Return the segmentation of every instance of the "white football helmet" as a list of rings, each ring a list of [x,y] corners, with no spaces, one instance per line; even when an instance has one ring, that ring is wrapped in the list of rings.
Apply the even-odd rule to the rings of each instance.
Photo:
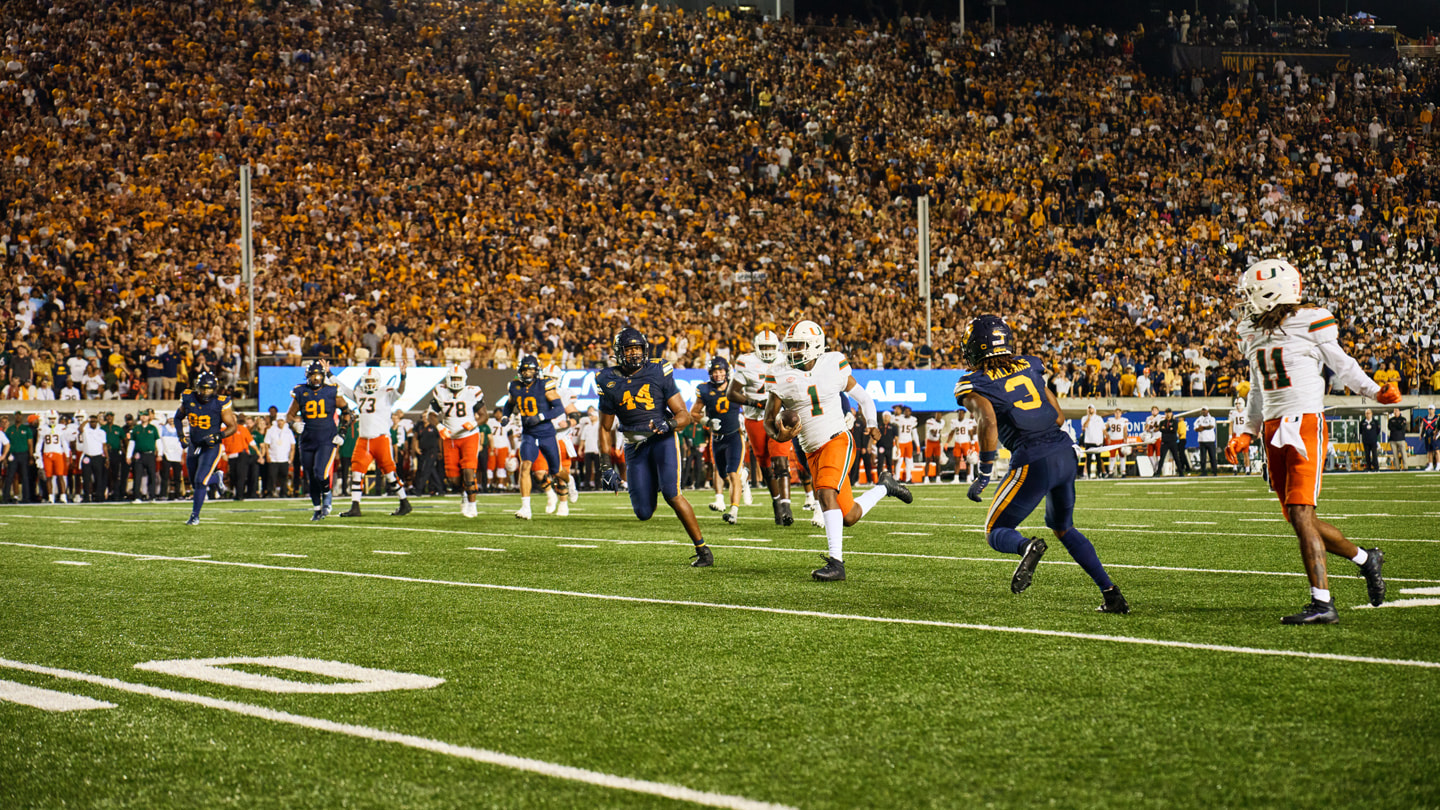
[[[1247,403],[1244,397],[1236,397],[1234,401],[1234,409],[1237,411],[1245,411]]]
[[[780,350],[780,338],[773,330],[763,330],[756,335],[754,339],[755,352],[761,361],[768,363],[773,363],[778,359]]]
[[[788,362],[794,368],[805,369],[825,352],[825,336],[821,327],[812,321],[802,319],[791,326],[785,336],[785,345]]]
[[[1242,273],[1238,286],[1238,291],[1248,310],[1252,313],[1258,314],[1267,312],[1282,304],[1300,304],[1301,282],[1300,272],[1291,264],[1283,259],[1267,259],[1254,263]]]
[[[59,424],[60,418],[58,412],[53,409],[46,411],[44,415],[45,423],[50,426],[55,426]]]
[[[373,395],[378,389],[380,384],[378,372],[375,368],[367,368],[360,381],[359,386],[361,392],[367,395]]]
[[[456,392],[463,390],[466,386],[466,374],[459,364],[452,364],[448,369],[445,383],[447,388]]]

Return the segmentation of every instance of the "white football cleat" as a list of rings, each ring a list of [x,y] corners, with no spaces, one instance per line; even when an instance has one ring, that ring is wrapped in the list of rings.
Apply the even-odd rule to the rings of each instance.
[[[565,517],[569,515],[569,503],[567,499],[560,499],[557,509],[555,513],[558,517]]]
[[[810,521],[812,525],[818,528],[824,529],[826,525],[819,509],[811,510],[811,516]]]
[[[533,516],[529,505],[525,505],[514,513],[517,519],[527,520],[531,520]]]
[[[557,495],[553,487],[546,490],[546,499],[545,514],[552,514],[556,511],[559,500]]]
[[[716,493],[714,501],[709,506],[711,511],[721,512],[725,511],[726,506],[722,494]]]
[[[461,513],[463,517],[470,518],[478,517],[478,505],[474,502],[463,500]]]
[[[567,493],[567,498],[570,503],[574,503],[578,502],[579,494],[578,485],[573,479],[570,483]]]

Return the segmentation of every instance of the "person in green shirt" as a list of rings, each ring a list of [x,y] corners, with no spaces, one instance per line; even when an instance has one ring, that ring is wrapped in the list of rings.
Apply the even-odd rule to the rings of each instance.
[[[106,450],[109,473],[108,480],[108,500],[115,501],[123,500],[124,491],[128,473],[125,454],[127,438],[124,428],[114,423],[114,412],[105,412],[102,427],[106,434]]]
[[[35,502],[34,490],[32,446],[35,440],[35,433],[25,420],[24,415],[17,411],[14,415],[13,421],[4,431],[8,444],[9,458],[0,495],[0,502],[13,503],[12,494],[15,483],[20,482],[20,503]]]
[[[141,412],[139,425],[131,431],[126,455],[131,459],[134,478],[131,495],[132,501],[138,504],[141,500],[141,477],[146,476],[146,499],[152,501],[158,498],[160,481],[158,476],[157,455],[160,433],[159,428],[152,423],[154,409],[148,409]]]
[[[480,436],[477,463],[477,474],[481,491],[486,492],[490,491],[492,482],[488,472],[488,461],[493,443],[493,432],[491,427],[488,423],[488,411],[483,406],[476,411],[476,419]]]
[[[358,418],[351,414],[341,431],[343,442],[339,450],[340,459],[336,469],[349,472],[355,447],[358,441]],[[339,476],[342,481],[343,490],[341,494],[348,496],[351,484],[348,475]]]

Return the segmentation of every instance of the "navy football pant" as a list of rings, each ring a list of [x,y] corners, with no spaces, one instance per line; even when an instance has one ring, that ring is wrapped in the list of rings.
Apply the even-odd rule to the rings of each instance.
[[[745,445],[745,438],[743,433],[738,431],[712,439],[712,454],[717,472],[723,477],[738,471],[742,463]]]
[[[219,463],[224,445],[218,444],[209,448],[203,448],[196,444],[191,444],[186,448],[185,465],[186,476],[192,486],[192,517],[198,518],[206,498],[209,484],[219,478]],[[154,491],[155,475],[151,472],[151,487]],[[138,494],[138,475],[135,486]]]
[[[655,438],[637,445],[627,444],[624,449],[630,499],[635,515],[642,521],[650,519],[656,510],[658,494],[662,494],[668,499],[678,498],[680,485],[679,438],[673,434],[668,437]]]
[[[1045,523],[1059,538],[1070,554],[1100,588],[1105,589],[1112,584],[1092,544],[1073,524],[1077,467],[1070,446],[1064,446],[1062,450],[1023,465],[1013,466],[1001,482],[986,518],[987,540],[991,547],[1003,553],[1020,554],[1029,541],[1015,529],[1045,499]]]
[[[521,461],[534,462],[540,455],[544,456],[552,475],[558,473],[561,467],[558,443],[555,436],[539,437],[527,434],[522,434],[519,456]]]
[[[318,509],[322,506],[324,495],[332,487],[332,478],[339,455],[340,448],[333,444],[333,440],[327,439],[322,443],[308,444],[302,440],[299,449],[300,463],[306,477],[313,506]]]

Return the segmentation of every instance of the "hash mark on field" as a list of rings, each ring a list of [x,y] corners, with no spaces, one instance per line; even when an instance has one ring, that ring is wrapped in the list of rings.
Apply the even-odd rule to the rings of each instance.
[[[283,553],[273,553],[268,556],[287,558],[292,558],[303,559],[308,558],[308,555]]]
[[[5,701],[53,712],[61,712],[115,708],[115,704],[96,700],[86,697],[41,688],[4,680],[0,680],[0,701]]]
[[[888,533],[889,535],[902,536],[913,536],[926,537],[931,536],[931,533],[919,532],[905,532],[893,531]]]
[[[1245,647],[1149,638],[1010,626],[853,614],[843,614],[774,607],[559,590],[524,586],[418,578],[374,573],[273,565],[260,563],[170,557],[170,561],[274,571],[455,587],[642,604],[703,608],[831,620],[1007,633],[1216,652],[1440,669],[1440,662],[1268,648]],[[0,541],[0,545],[68,551],[134,558],[142,555],[115,551],[58,547]],[[0,665],[24,669],[35,666],[0,659]],[[733,546],[753,550],[776,551],[773,547]],[[920,556],[873,552],[872,556]],[[1014,563],[1010,560],[988,558],[982,561]],[[184,695],[193,702],[210,699]],[[1290,575],[1271,572],[1254,572],[1275,575]]]
[[[1409,595],[1432,596],[1440,596],[1440,588],[1406,588],[1400,589],[1400,593]]]
[[[60,560],[55,560],[55,564],[75,566],[88,566],[92,563],[80,561]]]
[[[729,542],[740,542],[763,543],[768,543],[772,541],[767,538],[755,538],[733,537],[728,539]]]
[[[557,544],[557,547],[568,548],[594,549],[599,547],[594,545],[570,544]]]
[[[466,550],[470,550],[492,552],[504,552],[505,549],[496,548],[476,547],[466,547]]]
[[[399,555],[401,556],[410,554],[410,552],[404,551],[376,550],[371,553],[389,555]]]
[[[630,778],[426,738],[391,731],[284,712],[260,706],[164,689],[81,672],[48,667],[0,658],[0,666],[68,680],[79,681],[135,694],[222,710],[237,714],[314,730],[331,732],[368,740],[393,743],[411,748],[497,766],[614,789],[659,796],[691,803],[734,810],[790,810],[786,806],[729,795],[696,790],[680,785]]]
[[[1177,525],[1217,525],[1217,522],[1205,521],[1173,521]]]
[[[1152,526],[1148,524],[1107,524],[1107,528],[1134,528],[1139,529],[1148,528],[1152,528]]]
[[[1382,604],[1377,607],[1384,608],[1390,608],[1395,607],[1402,608],[1411,607],[1440,606],[1440,598],[1423,598],[1419,599],[1412,599],[1389,601]],[[1375,607],[1369,604],[1354,605],[1352,609],[1371,609]]]

